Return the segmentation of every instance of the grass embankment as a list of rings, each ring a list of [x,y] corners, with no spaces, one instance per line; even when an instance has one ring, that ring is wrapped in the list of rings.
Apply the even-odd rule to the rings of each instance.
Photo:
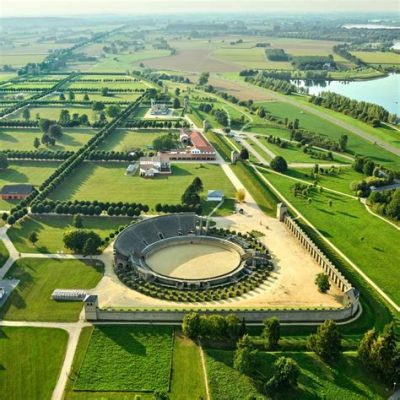
[[[2,327],[0,333],[0,360],[1,370],[0,377],[1,399],[39,399],[44,400],[51,399],[52,393],[56,384],[63,361],[68,338],[67,332],[58,329],[20,327],[16,328],[12,327]]]
[[[261,376],[268,377],[272,375],[272,366],[276,359],[282,356],[292,357],[298,364],[301,369],[298,388],[279,392],[279,399],[308,399],[323,398],[328,400],[345,399],[364,399],[368,398],[383,399],[387,397],[387,393],[382,385],[377,381],[376,377],[361,366],[356,354],[352,352],[347,352],[336,362],[330,365],[323,362],[314,353],[300,352],[287,352],[283,353],[277,352],[272,353],[260,352],[257,358],[257,370]],[[213,350],[207,349],[206,358],[210,389],[212,398],[220,400],[239,400],[253,395],[256,399],[270,399],[260,393],[260,388],[249,378],[233,369],[233,351]]]
[[[95,287],[103,275],[104,267],[100,261],[96,262],[76,260],[42,259],[33,259],[26,258],[16,261],[6,275],[6,278],[20,279],[19,285],[11,293],[1,311],[1,318],[9,320],[48,321],[76,321],[82,308],[82,302],[59,302],[51,300],[50,296],[55,289],[89,289]]]

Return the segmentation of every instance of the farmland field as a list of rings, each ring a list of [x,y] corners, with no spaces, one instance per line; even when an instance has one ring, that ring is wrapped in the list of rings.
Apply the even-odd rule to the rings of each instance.
[[[0,377],[1,397],[5,399],[36,399],[49,400],[55,387],[64,357],[65,350],[67,345],[68,335],[64,330],[56,329],[21,327],[2,327],[0,333],[0,348],[1,370]]]
[[[45,321],[77,321],[82,307],[82,302],[59,302],[51,300],[50,296],[55,289],[89,289],[95,287],[102,277],[104,268],[103,264],[99,262],[95,266],[92,261],[48,259],[39,259],[26,258],[16,261],[5,277],[21,280],[10,295],[1,311],[1,317],[8,320]]]
[[[10,128],[0,128],[0,140],[4,149],[9,150],[23,150],[32,151],[36,150],[33,144],[35,137],[40,139],[44,132],[37,128],[20,128],[16,129]],[[62,136],[58,139],[55,146],[49,146],[41,145],[38,150],[65,151],[76,151],[86,143],[96,133],[96,129],[63,128]]]
[[[75,93],[75,101],[84,101],[85,94],[89,95],[89,101],[93,102],[94,101],[98,101],[106,103],[113,102],[132,102],[136,100],[142,93],[131,92],[125,93],[113,93],[107,96],[102,96],[100,92],[91,92],[89,90],[85,93]],[[53,94],[46,97],[46,100],[59,100],[59,95]]]
[[[87,351],[74,386],[74,390],[99,391],[130,391],[145,392],[159,390],[169,391],[170,379],[170,373],[173,344],[173,332],[170,327],[132,326],[120,325],[122,326],[106,326],[96,327],[93,331]]]
[[[74,229],[72,218],[71,216],[55,216],[31,216],[15,224],[7,233],[18,251],[28,253],[55,253],[60,252],[69,253],[72,252],[64,247],[63,238],[64,232],[69,229]],[[118,228],[131,222],[131,219],[127,217],[108,217],[82,216],[83,228],[91,230],[95,232],[103,239]],[[38,236],[38,240],[34,245],[27,239],[32,232],[36,232]]]
[[[85,200],[126,201],[130,199],[148,205],[152,208],[158,203],[177,204],[181,202],[181,197],[185,189],[193,180],[197,176],[202,179],[204,187],[203,197],[208,190],[219,189],[224,190],[226,198],[233,198],[235,190],[219,165],[214,164],[176,163],[172,164],[172,175],[166,176],[160,176],[153,179],[145,179],[138,176],[129,176],[125,175],[127,164],[121,163],[109,163],[103,164],[85,163],[81,167],[52,193],[50,197],[55,200]],[[224,209],[225,205],[218,211],[226,213],[232,211],[232,205],[229,201]],[[217,204],[203,203],[206,207],[206,211],[210,211]],[[103,190],[106,186],[107,191]]]
[[[359,58],[363,61],[370,64],[400,64],[400,55],[392,52],[382,52],[376,51],[372,52],[352,51],[352,54]]]

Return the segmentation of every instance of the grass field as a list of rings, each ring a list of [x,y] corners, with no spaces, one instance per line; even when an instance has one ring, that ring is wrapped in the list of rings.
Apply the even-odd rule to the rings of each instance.
[[[60,329],[35,328],[21,327],[2,327],[0,331],[0,359],[1,371],[0,376],[1,398],[6,399],[31,399],[50,400],[54,389],[63,360],[68,338],[68,333]]]
[[[6,150],[23,150],[34,151],[36,150],[33,144],[35,137],[40,139],[43,133],[40,129],[30,128],[20,129],[4,128],[0,130],[0,141]],[[62,136],[57,141],[55,146],[49,146],[41,145],[38,150],[66,151],[67,150],[76,151],[85,144],[97,131],[93,129],[65,128],[64,127]]]
[[[131,151],[136,149],[140,149],[144,151],[148,151],[147,145],[152,145],[153,140],[159,137],[168,133],[170,131],[162,130],[153,130],[149,129],[143,130],[117,129],[110,135],[105,139],[99,147],[99,150],[114,151]]]
[[[320,232],[334,244],[384,291],[396,302],[400,304],[400,293],[398,289],[398,282],[400,278],[400,272],[398,268],[398,261],[400,257],[400,248],[397,244],[400,237],[399,231],[392,226],[367,212],[363,204],[353,199],[326,191],[322,193],[314,193],[310,196],[313,201],[309,205],[307,200],[293,195],[291,189],[294,183],[291,179],[269,172],[263,172],[266,177],[294,207],[298,209]],[[331,208],[328,204],[330,199],[333,203]]]
[[[52,120],[58,121],[60,116],[61,111],[65,109],[69,111],[71,118],[74,113],[78,113],[79,115],[86,114],[88,117],[90,123],[92,123],[99,119],[99,112],[95,111],[90,106],[85,106],[65,104],[65,105],[46,106],[40,107],[30,107],[31,120],[35,120],[39,114],[39,118],[46,118]],[[23,120],[23,110],[21,109],[10,115],[5,118],[8,120]]]
[[[89,101],[98,101],[106,103],[111,102],[133,102],[142,94],[133,92],[129,93],[113,93],[113,95],[106,96],[102,96],[100,92],[93,92],[93,93],[88,90]],[[84,101],[85,93],[75,93],[75,101]],[[59,95],[53,94],[46,97],[46,100],[59,100]]]
[[[122,391],[151,392],[158,390],[169,391],[173,343],[173,332],[170,327],[132,326],[103,326],[94,328],[87,351],[74,386],[74,390],[99,391]]]
[[[371,64],[400,64],[400,55],[393,52],[382,52],[376,51],[372,52],[362,51],[352,51],[351,53],[365,62]]]
[[[274,115],[283,118],[287,117],[291,121],[298,117],[300,123],[300,127],[325,135],[332,139],[337,141],[343,133],[349,136],[347,148],[354,154],[361,154],[375,160],[376,162],[393,166],[400,166],[400,159],[391,153],[342,128],[319,117],[304,111],[293,105],[281,102],[269,102],[267,103],[258,103],[261,105],[269,112]],[[324,112],[326,109],[319,108]]]
[[[9,65],[14,67],[19,66],[23,66],[27,64],[28,63],[39,63],[43,61],[43,60],[46,56],[46,54],[1,54],[1,65]]]
[[[196,343],[180,334],[175,334],[172,373],[171,392],[170,396],[171,400],[186,400],[190,398],[195,399],[206,398],[205,379],[201,362],[200,349]]]
[[[144,90],[148,87],[144,83],[140,81],[135,81],[133,80],[129,82],[102,82],[104,81],[96,82],[86,82],[76,81],[68,82],[63,88],[72,90],[77,89],[86,89],[90,92],[90,89],[98,89],[107,88],[111,90],[117,89],[121,89],[126,90],[124,89],[135,90],[139,90],[143,89]]]
[[[5,170],[0,170],[0,187],[9,184],[31,184],[38,187],[46,178],[50,176],[59,163],[50,161],[49,162],[29,161],[15,161],[10,162],[9,167]],[[13,207],[18,201],[13,200],[9,201],[0,199],[0,210],[7,210]]]
[[[271,376],[273,362],[282,355],[293,358],[298,364],[301,370],[299,380],[299,384],[296,389],[279,392],[279,399],[324,399],[328,400],[347,399],[387,399],[387,393],[377,381],[374,375],[363,369],[354,352],[346,352],[335,364],[327,365],[312,353],[290,352],[276,353],[259,353],[257,360],[257,368],[261,376]],[[267,399],[252,380],[233,369],[233,352],[220,350],[206,350],[206,360],[212,399],[225,400],[241,400],[245,398]]]
[[[50,197],[56,200],[72,200],[76,199],[83,200],[124,201],[128,199],[154,207],[157,203],[180,204],[182,194],[195,177],[200,177],[203,182],[204,188],[203,197],[207,195],[207,190],[218,189],[225,191],[225,198],[233,198],[235,193],[233,186],[219,165],[213,164],[177,163],[172,165],[172,175],[157,177],[153,179],[147,179],[136,176],[124,175],[127,165],[119,163],[93,164],[85,163],[71,176],[52,193]],[[226,201],[223,206],[219,209],[219,213],[228,213],[232,211],[232,202]],[[205,212],[209,212],[217,204],[203,202]]]
[[[0,240],[0,268],[2,267],[8,258],[9,257],[9,253],[3,242],[3,241]]]
[[[28,253],[56,253],[60,251],[68,253],[72,252],[64,247],[63,236],[65,230],[74,229],[71,216],[31,216],[15,224],[8,231],[8,235],[19,252]],[[132,220],[127,217],[107,217],[83,216],[83,228],[95,231],[103,240],[110,233],[115,231],[119,227],[128,223]],[[29,240],[29,235],[35,231],[38,235],[38,241],[34,246]]]
[[[50,299],[51,294],[56,288],[71,289],[87,289],[95,287],[102,277],[104,267],[102,263],[95,267],[91,261],[48,259],[35,259],[26,258],[16,261],[6,275],[6,278],[15,278],[20,280],[19,284],[13,291],[1,311],[1,317],[8,320],[47,321],[76,321],[82,308],[82,302],[57,302]]]

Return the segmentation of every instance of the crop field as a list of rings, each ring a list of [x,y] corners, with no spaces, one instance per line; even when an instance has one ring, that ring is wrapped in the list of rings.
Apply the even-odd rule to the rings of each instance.
[[[49,196],[55,200],[82,200],[125,201],[129,199],[148,205],[152,209],[157,203],[170,204],[180,204],[182,194],[195,177],[200,177],[203,182],[204,188],[203,197],[206,196],[207,190],[224,190],[226,198],[234,198],[235,189],[219,165],[214,164],[174,163],[172,167],[172,175],[166,176],[160,176],[153,179],[147,179],[137,176],[125,175],[127,164],[121,163],[111,163],[99,164],[85,163]],[[218,211],[226,213],[232,211],[232,205],[230,201]],[[216,204],[202,201],[206,211],[210,211]]]
[[[66,105],[61,105],[33,107],[29,107],[31,116],[31,119],[36,119],[39,115],[39,118],[44,118],[52,120],[58,121],[62,110],[68,110],[70,114],[71,118],[74,113],[78,113],[79,115],[86,114],[88,117],[90,123],[94,123],[95,121],[99,119],[99,112],[94,110],[89,106],[84,106],[65,104]],[[23,120],[23,110],[21,109],[6,117],[7,120]]]
[[[400,303],[400,293],[398,289],[398,282],[400,278],[400,272],[398,268],[398,261],[400,257],[400,248],[393,239],[399,234],[396,228],[368,213],[364,205],[356,200],[341,195],[325,191],[321,193],[313,192],[309,195],[312,200],[310,204],[303,198],[295,197],[291,189],[295,183],[286,177],[269,172],[263,172],[266,177],[295,208],[299,210],[317,229],[335,245],[385,292],[396,302]],[[332,201],[332,206],[329,206],[329,201]]]
[[[58,162],[48,161],[44,162],[34,161],[14,161],[10,163],[8,168],[0,171],[0,187],[7,184],[31,184],[35,186],[39,185],[56,169],[59,164]],[[0,200],[0,209],[7,210],[17,203],[14,201]]]
[[[87,351],[74,386],[74,390],[95,391],[121,391],[152,392],[158,390],[168,391],[170,383],[170,373],[173,344],[173,332],[170,327],[132,326],[123,325],[119,326],[105,326],[97,327],[93,330]]]
[[[372,52],[354,51],[351,53],[363,61],[370,64],[400,64],[400,54],[392,52],[380,52],[376,51]]]
[[[16,81],[18,82],[14,82],[3,85],[3,88],[9,88],[18,89],[22,91],[26,89],[33,89],[44,90],[49,89],[54,86],[57,82],[52,82],[30,81]]]
[[[124,128],[114,131],[112,135],[108,136],[99,147],[99,150],[114,151],[132,151],[136,149],[140,149],[143,151],[148,151],[147,145],[151,146],[154,139],[167,134],[171,130],[154,130],[150,129],[140,130],[135,130]]]
[[[266,103],[258,103],[259,105],[264,107],[266,111],[281,118],[287,117],[291,122],[298,117],[301,127],[320,134],[325,135],[334,140],[339,140],[341,135],[344,134],[348,135],[348,149],[355,154],[362,154],[374,160],[378,163],[386,164],[393,167],[400,166],[400,161],[398,157],[354,134],[336,125],[317,116],[304,111],[297,107],[290,104],[279,102],[270,102]]]
[[[40,139],[43,133],[40,129],[32,128],[20,128],[16,129],[10,128],[0,128],[0,142],[2,143],[2,147],[6,150],[23,150],[32,151],[36,150],[33,144],[35,137]],[[38,150],[65,151],[76,151],[86,143],[96,133],[96,129],[63,128],[62,136],[57,140],[56,145],[52,146],[41,145]]]
[[[63,361],[68,339],[68,335],[66,331],[58,329],[20,327],[2,327],[0,334],[0,348],[1,370],[0,377],[1,397],[5,399],[50,399],[54,388],[56,384]]]
[[[46,56],[46,54],[17,54],[8,52],[6,53],[1,53],[0,60],[0,65],[9,65],[15,67],[21,66],[25,65],[30,62],[34,63],[38,63],[43,61],[43,60]]]
[[[64,247],[63,238],[64,232],[69,229],[75,229],[73,225],[72,216],[31,216],[17,223],[8,231],[8,235],[19,252],[32,253],[55,253],[60,252],[69,253],[72,252]],[[127,217],[109,217],[83,216],[83,228],[91,230],[95,232],[103,239],[118,228],[131,222],[131,219]],[[33,245],[28,238],[32,232],[38,233],[38,241]]]
[[[59,302],[51,300],[50,296],[55,289],[89,289],[95,287],[103,275],[104,266],[100,261],[95,262],[76,260],[42,259],[23,258],[17,261],[6,274],[6,278],[13,278],[21,280],[10,295],[1,311],[1,317],[8,320],[47,321],[76,321],[82,308],[82,302]]]
[[[312,353],[292,352],[279,353],[281,352],[265,353],[258,353],[256,369],[264,376],[272,376],[272,364],[281,356],[292,357],[301,368],[298,388],[279,392],[279,399],[310,399],[323,398],[327,400],[344,399],[362,400],[367,398],[380,399],[385,399],[387,395],[382,385],[379,384],[373,374],[362,368],[355,352],[346,352],[338,362],[328,366]],[[234,352],[221,350],[206,350],[206,359],[209,382],[212,398],[220,400],[240,400],[250,396],[259,399],[268,399],[260,393],[252,380],[233,369],[233,356]]]

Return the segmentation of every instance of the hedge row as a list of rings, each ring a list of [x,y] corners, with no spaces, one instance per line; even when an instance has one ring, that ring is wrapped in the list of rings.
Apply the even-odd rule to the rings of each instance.
[[[73,155],[75,153],[72,151],[59,151],[43,150],[35,151],[13,150],[6,150],[1,152],[6,154],[8,159],[21,159],[44,160],[65,160]]]
[[[186,120],[182,121],[179,120],[175,121],[170,121],[148,120],[134,120],[132,121],[128,121],[125,123],[125,127],[130,128],[188,128],[190,125]]]

